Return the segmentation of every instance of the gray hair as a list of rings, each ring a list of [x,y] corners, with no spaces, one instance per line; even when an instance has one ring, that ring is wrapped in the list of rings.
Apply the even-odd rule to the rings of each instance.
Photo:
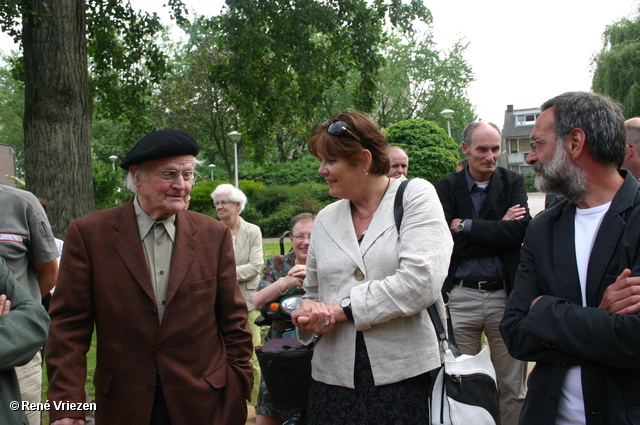
[[[211,197],[215,205],[216,199],[219,195],[226,194],[230,202],[238,203],[240,207],[239,214],[243,211],[246,205],[247,199],[245,195],[241,190],[230,184],[221,184],[216,187],[216,189],[211,193]]]
[[[477,128],[482,124],[488,124],[496,130],[501,137],[501,131],[499,127],[495,124],[491,122],[483,121],[477,121],[468,124],[465,128],[463,132],[463,141],[470,147],[473,134]]]
[[[582,129],[586,135],[586,143],[595,160],[605,164],[614,164],[619,168],[624,161],[626,154],[626,132],[622,105],[607,96],[588,92],[567,92],[545,102],[541,107],[542,111],[553,108],[555,122],[554,131],[560,136],[559,140],[564,140],[571,131],[576,128]]]
[[[148,171],[140,172],[143,170],[139,166],[134,174],[129,170],[127,170],[127,174],[124,178],[123,183],[126,188],[135,194],[139,192],[133,180],[135,178],[139,178],[146,181],[148,176]],[[205,160],[199,160],[194,157],[194,167],[204,164]],[[143,165],[146,163],[144,162],[139,165]]]

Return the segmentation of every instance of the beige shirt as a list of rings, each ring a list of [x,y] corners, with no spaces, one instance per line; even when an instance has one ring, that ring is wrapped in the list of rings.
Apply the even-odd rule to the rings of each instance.
[[[136,197],[134,203],[134,207],[141,240],[143,244],[143,248],[153,287],[160,324],[162,322],[164,311],[167,288],[169,281],[171,261],[176,230],[175,225],[175,215],[160,221],[155,221],[142,210]]]

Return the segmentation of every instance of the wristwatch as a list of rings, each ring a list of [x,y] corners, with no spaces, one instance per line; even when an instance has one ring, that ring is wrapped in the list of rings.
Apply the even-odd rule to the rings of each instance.
[[[351,307],[351,302],[350,297],[346,297],[341,300],[340,305],[342,307],[345,314],[349,321],[353,321],[354,320]]]
[[[465,224],[465,220],[461,220],[463,221],[460,221],[457,227],[457,231],[460,233],[462,233],[464,229]]]

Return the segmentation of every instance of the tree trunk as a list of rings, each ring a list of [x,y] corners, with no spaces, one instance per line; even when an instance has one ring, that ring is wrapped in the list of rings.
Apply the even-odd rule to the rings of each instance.
[[[23,33],[25,88],[24,136],[25,140],[25,176],[27,188],[37,196],[46,199],[51,207],[49,217],[54,233],[59,237],[63,237],[69,222],[94,210],[94,200],[91,167],[91,141],[92,107],[89,91],[85,13],[85,4],[83,0],[25,0],[26,12],[23,18]]]

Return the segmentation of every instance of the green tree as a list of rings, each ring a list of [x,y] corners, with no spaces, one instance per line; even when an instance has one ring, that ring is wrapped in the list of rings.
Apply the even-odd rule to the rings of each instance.
[[[24,88],[22,83],[15,79],[10,69],[8,62],[7,65],[0,67],[0,143],[15,146],[17,162],[17,177],[24,178],[24,144],[23,125],[24,103]],[[2,58],[4,61],[9,62],[16,59],[16,55]]]
[[[435,123],[422,119],[410,119],[394,124],[383,131],[392,145],[401,147],[406,151],[409,158],[409,170],[408,177],[420,177],[432,182],[436,181],[455,170],[459,157],[459,146],[446,133],[440,126]]]
[[[621,102],[624,106],[626,117],[640,116],[640,14],[632,18],[624,18],[606,27],[603,36],[603,46],[600,52],[595,55],[592,61],[592,65],[595,69],[592,84],[592,91],[607,95]]]
[[[384,51],[386,62],[380,73],[380,88],[376,96],[376,110],[372,113],[381,126],[385,127],[400,121],[415,118],[423,118],[446,126],[446,121],[439,115],[443,109],[455,109],[456,115],[452,122],[454,128],[464,125],[475,118],[475,113],[467,95],[467,88],[474,79],[472,69],[463,56],[467,46],[459,41],[445,53],[437,49],[431,33],[405,35],[397,32],[391,38]]]
[[[308,156],[297,160],[285,163],[273,163],[265,165],[256,165],[248,164],[241,168],[241,175],[248,179],[260,181],[264,183],[268,186],[275,185],[295,185],[302,182],[310,182],[325,183],[324,178],[318,174],[318,169],[321,163],[316,157]]]
[[[154,82],[155,76],[162,75],[165,65],[162,54],[150,40],[160,28],[157,16],[134,13],[129,4],[118,0],[58,0],[54,5],[48,0],[9,0],[0,4],[0,28],[21,42],[25,58],[16,71],[24,78],[25,96],[24,131],[26,188],[49,201],[51,209],[50,219],[54,233],[63,236],[68,222],[93,210],[94,206],[91,166],[91,127],[93,108],[88,70],[90,64],[96,78],[91,82],[97,101],[96,112],[117,119],[129,121],[134,128],[143,126],[139,105],[144,103],[151,89],[148,82]]]
[[[243,128],[243,136],[254,154],[252,159],[259,160],[265,157],[266,146],[275,140],[294,140],[294,136],[282,130],[306,132],[317,116],[329,89],[337,84],[344,86],[348,77],[358,77],[351,93],[355,109],[370,111],[374,108],[377,74],[383,63],[379,48],[385,40],[384,26],[388,21],[394,26],[405,29],[411,28],[411,21],[417,18],[429,23],[432,17],[421,1],[413,0],[408,5],[397,0],[368,2],[360,0],[342,0],[322,1],[294,0],[286,2],[275,0],[236,0],[227,2],[228,8],[225,14],[214,19],[221,32],[219,47],[224,53],[225,60],[212,65],[211,80],[223,89],[228,100],[234,107]]]

